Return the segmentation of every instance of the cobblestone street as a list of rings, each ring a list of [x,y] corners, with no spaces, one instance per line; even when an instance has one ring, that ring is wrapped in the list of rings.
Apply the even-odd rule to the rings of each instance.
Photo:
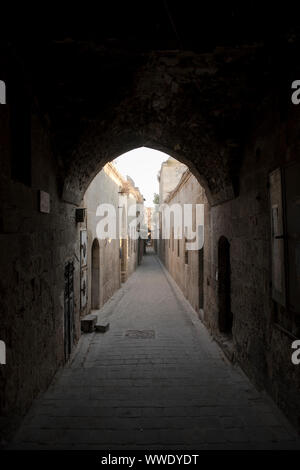
[[[101,313],[110,323],[110,329],[105,333],[83,334],[69,363],[58,373],[48,391],[36,400],[18,432],[11,447],[15,449],[233,449],[292,449],[300,447],[294,432],[270,399],[256,391],[239,367],[229,363],[163,267],[156,256],[148,253],[137,270],[105,306]]]

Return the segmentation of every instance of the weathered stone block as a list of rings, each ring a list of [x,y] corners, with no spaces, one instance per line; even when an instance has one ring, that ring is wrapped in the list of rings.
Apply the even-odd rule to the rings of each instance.
[[[97,321],[97,316],[92,314],[88,314],[90,315],[87,315],[81,319],[81,330],[85,333],[90,333],[94,331],[95,325]]]
[[[95,331],[98,332],[105,333],[109,328],[109,323],[96,323],[95,327]]]

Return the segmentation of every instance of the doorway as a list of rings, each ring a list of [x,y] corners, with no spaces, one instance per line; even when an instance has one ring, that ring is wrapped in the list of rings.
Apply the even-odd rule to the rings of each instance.
[[[203,287],[204,279],[204,274],[203,270],[204,266],[203,259],[203,248],[202,248],[198,250],[198,278],[199,298],[199,310],[203,309],[204,303],[204,291]]]
[[[231,278],[230,255],[230,244],[226,237],[221,236],[218,243],[218,299],[219,313],[218,324],[220,332],[230,335],[232,334],[233,317],[231,311]]]
[[[91,285],[91,309],[95,310],[100,308],[100,252],[99,241],[95,238],[92,245],[92,257],[91,255],[92,263],[92,274],[91,276],[92,280]]]
[[[64,274],[64,347],[65,361],[67,361],[72,351],[73,343],[73,338],[74,324],[73,326],[74,318],[74,264],[72,260],[66,264]]]

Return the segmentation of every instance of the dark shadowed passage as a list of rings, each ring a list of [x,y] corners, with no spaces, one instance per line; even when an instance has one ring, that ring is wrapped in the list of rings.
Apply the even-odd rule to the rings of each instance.
[[[102,309],[102,315],[110,320],[111,329],[105,334],[95,333],[82,335],[71,361],[57,375],[47,392],[35,402],[11,446],[18,449],[167,449],[171,448],[184,449],[291,449],[300,448],[300,443],[287,421],[270,400],[258,393],[240,369],[230,364],[225,358],[154,253],[149,251],[136,271],[123,286]]]

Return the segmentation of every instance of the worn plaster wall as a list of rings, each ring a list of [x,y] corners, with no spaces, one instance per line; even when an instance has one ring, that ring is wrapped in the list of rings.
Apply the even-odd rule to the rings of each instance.
[[[111,204],[114,208],[117,215],[118,210],[120,195],[119,196],[120,187],[103,169],[93,180],[90,185],[85,194],[83,205],[87,210],[88,251],[88,291],[87,308],[84,313],[88,313],[91,309],[92,263],[91,264],[92,254],[92,246],[93,242],[97,237],[97,224],[102,219],[96,213],[97,209],[100,204]],[[104,239],[99,239],[100,251],[100,281],[99,285],[100,293],[100,307],[107,301],[120,286],[120,259],[119,252],[120,244],[118,235],[119,231],[119,221],[117,216],[116,221],[116,231],[117,239],[108,236]]]
[[[175,229],[174,234],[174,242],[172,234],[172,225],[174,228],[174,220],[171,223],[171,240],[164,240],[165,246],[165,264],[170,273],[190,303],[197,312],[199,311],[199,250],[188,250],[188,261],[185,257],[185,240],[183,236],[180,240],[175,238]],[[167,203],[170,207],[174,204],[179,204],[184,211],[184,204],[193,204],[193,214],[194,220],[191,229],[196,230],[195,223],[195,204],[207,204],[204,190],[193,175],[187,170],[187,178],[185,173],[179,182],[178,186],[174,188],[167,199]],[[178,254],[178,243],[179,245],[179,257]]]
[[[184,164],[172,157],[169,157],[166,161],[162,163],[160,171],[158,176],[159,184],[159,202],[161,205],[165,203],[165,201],[169,195],[175,188],[179,182],[183,173],[185,172],[187,168],[185,164]],[[158,252],[161,259],[166,263],[166,254],[167,244],[165,240],[161,239],[162,233],[162,226],[163,220],[161,220],[160,225],[160,236],[158,240]]]
[[[42,124],[37,110],[33,108],[31,118],[31,162],[30,169],[32,178],[30,187],[11,178],[11,153],[10,106],[0,106],[1,182],[0,186],[1,196],[1,263],[0,294],[1,299],[0,314],[0,337],[6,344],[6,365],[0,367],[0,428],[5,429],[5,435],[9,434],[39,392],[47,387],[58,367],[64,363],[64,273],[65,263],[70,260],[74,261],[74,285],[75,289],[74,306],[74,345],[79,337],[79,299],[77,286],[79,285],[79,251],[78,228],[75,222],[75,205],[62,203],[58,193],[56,163],[52,153],[48,134]],[[39,189],[50,194],[50,213],[41,213],[39,209]]]
[[[136,268],[138,264],[138,240],[134,238],[133,232],[131,238],[129,235],[128,239],[127,262],[127,276],[130,276]],[[134,208],[137,202],[133,195],[129,194],[128,197],[127,201],[128,205],[128,211],[134,211]],[[128,219],[128,224],[129,224],[134,220],[134,216],[129,216]],[[132,209],[129,208],[131,207]]]
[[[87,226],[88,236],[88,293],[87,306],[81,313],[81,315],[89,313],[91,309],[92,287],[92,249],[93,241],[97,238],[99,242],[100,250],[100,274],[99,279],[100,301],[99,307],[101,308],[121,285],[120,233],[121,234],[120,222],[125,230],[124,221],[119,219],[120,212],[119,208],[126,203],[127,211],[130,211],[131,206],[135,207],[137,201],[133,194],[121,194],[123,185],[128,183],[122,176],[115,175],[110,167],[105,167],[93,180],[89,186],[84,196],[83,205],[87,210],[87,222],[82,224],[81,228]],[[106,238],[98,239],[97,229],[97,225],[102,218],[96,215],[97,209],[100,204],[110,204],[114,209],[116,216],[115,232],[116,238],[112,234],[108,234]],[[137,240],[132,239],[127,235],[126,269],[126,280],[133,272],[137,266],[138,259]],[[127,217],[127,224],[136,217]]]

